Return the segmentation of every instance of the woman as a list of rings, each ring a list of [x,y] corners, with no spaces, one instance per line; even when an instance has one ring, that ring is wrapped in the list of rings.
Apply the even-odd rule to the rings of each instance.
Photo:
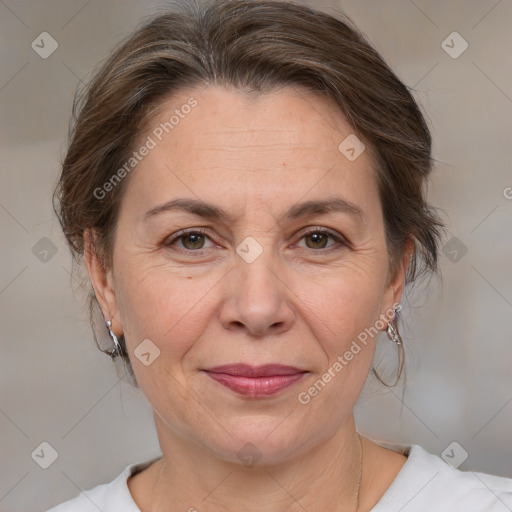
[[[94,290],[93,303],[99,305],[113,343],[109,355],[123,361],[152,407],[163,457],[128,467],[114,480],[51,510],[56,512],[77,511],[243,510],[292,511],[505,510],[512,507],[512,479],[458,471],[416,445],[390,450],[358,434],[352,411],[372,367],[378,333],[384,330],[404,363],[398,316],[403,289],[421,274],[435,271],[442,223],[425,199],[425,185],[432,168],[430,131],[408,90],[350,23],[296,4],[263,0],[212,1],[202,7],[191,6],[153,18],[121,45],[95,77],[80,106],[56,195],[62,227],[75,257],[84,260]]]

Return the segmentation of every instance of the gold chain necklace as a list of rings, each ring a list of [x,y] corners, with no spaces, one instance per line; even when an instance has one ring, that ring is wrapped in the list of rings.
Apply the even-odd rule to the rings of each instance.
[[[361,438],[361,437],[358,432],[357,435],[359,440],[361,457],[360,455],[360,469],[359,480],[357,485],[356,498],[356,505],[355,512],[359,509],[360,489],[361,482],[362,478],[363,462],[363,448]]]

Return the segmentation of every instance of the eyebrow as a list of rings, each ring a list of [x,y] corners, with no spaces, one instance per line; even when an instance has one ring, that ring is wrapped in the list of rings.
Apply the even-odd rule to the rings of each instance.
[[[341,212],[362,220],[366,217],[363,211],[359,206],[340,197],[332,197],[324,200],[308,201],[294,205],[281,215],[279,220],[294,220],[315,215],[324,215],[333,212]],[[176,210],[182,210],[195,215],[214,220],[220,220],[226,222],[232,222],[232,218],[226,211],[219,207],[201,200],[190,198],[178,198],[157,206],[147,211],[143,217],[145,221],[161,213]]]

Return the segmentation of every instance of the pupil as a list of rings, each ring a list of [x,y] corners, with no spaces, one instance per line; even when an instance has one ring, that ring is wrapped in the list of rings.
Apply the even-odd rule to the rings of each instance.
[[[310,236],[313,242],[313,244],[322,244],[322,240],[324,243],[324,244],[320,246],[323,247],[325,246],[325,235],[321,233],[314,233],[310,235]]]
[[[202,235],[200,234],[189,234],[188,237],[189,241],[191,241],[191,245],[194,246],[200,244],[201,239]]]

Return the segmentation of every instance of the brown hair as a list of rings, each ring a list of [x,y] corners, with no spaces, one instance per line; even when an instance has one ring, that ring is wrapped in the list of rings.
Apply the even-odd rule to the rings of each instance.
[[[112,264],[112,248],[118,211],[128,176],[99,200],[94,191],[103,186],[130,157],[136,142],[164,99],[180,90],[211,84],[237,88],[248,94],[259,94],[287,86],[301,86],[325,96],[336,104],[374,156],[391,272],[396,270],[409,240],[415,241],[406,283],[411,283],[421,274],[437,270],[438,245],[443,224],[435,211],[426,201],[426,182],[432,169],[431,138],[426,122],[410,92],[348,18],[340,13],[337,18],[305,6],[278,0],[212,0],[205,3],[183,2],[179,9],[161,14],[145,22],[115,50],[94,77],[89,86],[75,97],[70,143],[62,165],[62,172],[54,196],[55,209],[76,263],[84,255],[84,231],[93,228],[95,235],[95,249],[107,267]],[[124,360],[129,363],[123,339]],[[91,308],[96,303],[92,293]]]

